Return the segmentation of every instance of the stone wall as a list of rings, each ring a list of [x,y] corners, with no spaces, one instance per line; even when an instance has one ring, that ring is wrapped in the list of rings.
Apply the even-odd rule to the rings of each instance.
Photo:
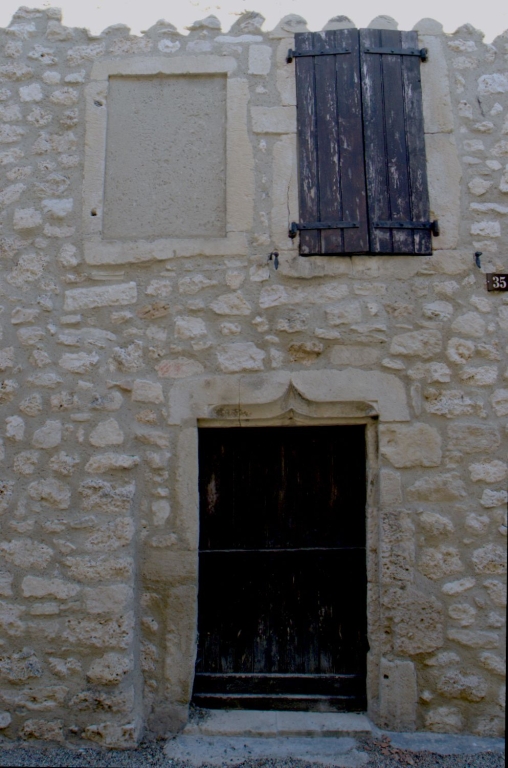
[[[91,740],[114,747],[131,745],[145,732],[162,736],[185,723],[194,666],[197,575],[197,419],[282,424],[289,410],[314,423],[362,422],[369,425],[369,712],[381,727],[499,735],[503,729],[508,378],[507,364],[508,296],[486,292],[485,271],[508,271],[508,38],[505,33],[486,46],[480,32],[467,25],[446,36],[435,21],[423,20],[416,27],[430,56],[422,71],[431,206],[443,229],[432,257],[301,258],[286,231],[297,215],[294,66],[284,62],[295,32],[307,28],[300,17],[285,17],[271,33],[262,31],[262,16],[245,13],[226,34],[213,16],[194,24],[186,37],[164,21],[135,38],[120,24],[97,36],[62,26],[59,11],[21,9],[0,36],[1,293],[0,588],[0,726],[5,737],[65,741]],[[110,241],[102,233],[109,78],[208,74],[227,77],[226,149],[224,231],[209,237],[161,235],[161,239]],[[326,28],[352,26],[345,17],[337,17]],[[394,26],[391,19],[379,16],[370,26]],[[279,269],[267,257],[278,249]]]

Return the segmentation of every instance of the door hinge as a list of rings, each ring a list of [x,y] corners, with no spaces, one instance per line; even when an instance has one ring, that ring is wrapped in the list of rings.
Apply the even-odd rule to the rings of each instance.
[[[355,228],[359,228],[359,222],[354,221],[350,222],[338,221],[333,222],[313,222],[305,224],[301,224],[296,222],[292,222],[289,229],[289,238],[295,238],[298,231],[325,230],[336,229]]]

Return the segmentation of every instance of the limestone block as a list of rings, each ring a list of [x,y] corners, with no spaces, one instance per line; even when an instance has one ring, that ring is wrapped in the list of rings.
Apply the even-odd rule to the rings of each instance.
[[[254,75],[265,76],[269,74],[271,67],[271,58],[272,52],[270,47],[265,45],[249,45],[248,72],[249,74]]]
[[[96,454],[89,460],[85,466],[85,471],[92,473],[101,473],[116,470],[129,470],[140,464],[140,457],[133,455],[118,454],[111,452],[107,452],[103,454]]]
[[[441,589],[443,593],[447,595],[454,596],[462,593],[474,587],[476,583],[476,579],[471,577],[467,577],[462,579],[444,584]]]
[[[95,533],[88,537],[85,543],[85,549],[92,552],[97,551],[110,552],[129,544],[133,537],[134,533],[134,525],[131,518],[123,517],[118,517],[113,522],[97,527]]]
[[[423,107],[426,133],[452,133],[454,129],[453,115],[448,70],[442,36],[423,34],[419,33],[419,45],[428,49],[429,53],[426,66],[421,68]]]
[[[65,600],[76,595],[80,590],[80,586],[73,583],[56,578],[49,578],[30,576],[25,576],[21,585],[23,596],[28,598],[32,597],[41,598],[50,596],[60,600]]]
[[[453,418],[458,416],[469,415],[486,416],[482,400],[475,400],[459,390],[453,390],[441,391],[429,389],[424,392],[425,402],[425,409],[430,413],[444,416],[447,418]]]
[[[460,559],[460,555],[458,549],[454,547],[445,545],[440,545],[439,547],[422,549],[419,566],[422,573],[430,579],[436,580],[464,571],[464,566]]]
[[[452,707],[441,707],[430,710],[425,716],[425,725],[428,730],[439,733],[460,733],[464,725],[464,721],[459,709]]]
[[[77,311],[106,306],[119,306],[132,304],[137,301],[137,287],[135,282],[89,288],[82,288],[65,291],[64,311]]]
[[[213,286],[217,285],[217,281],[206,277],[198,273],[181,279],[178,283],[178,288],[180,293],[186,295],[194,295],[200,291]]]
[[[485,424],[463,424],[455,423],[448,426],[449,450],[460,451],[468,454],[478,452],[482,452],[487,453],[495,450],[500,444],[501,440],[498,429],[495,425]]]
[[[63,564],[68,568],[70,576],[77,581],[82,582],[91,582],[115,580],[127,580],[132,578],[134,564],[131,558],[125,557],[113,557],[105,555],[99,555],[98,557],[82,556],[66,557]]]
[[[211,303],[210,307],[216,314],[223,315],[248,315],[251,311],[251,307],[244,298],[241,292],[235,292],[237,293],[225,294],[220,296]]]
[[[427,161],[431,218],[439,220],[441,233],[440,237],[433,242],[433,249],[442,250],[456,248],[458,244],[460,216],[460,201],[456,191],[460,186],[462,173],[454,137],[444,133],[426,133],[425,138]]]
[[[434,512],[424,511],[419,517],[419,521],[421,528],[430,535],[442,537],[442,536],[451,535],[455,530],[452,522],[449,518]]]
[[[296,132],[296,109],[292,106],[283,106],[281,107],[251,107],[252,125],[254,133],[263,134],[287,134]]]
[[[38,227],[42,224],[42,216],[40,212],[33,208],[27,208],[25,209],[17,209],[14,211],[13,228],[18,231],[34,229]]]
[[[131,657],[111,652],[93,661],[86,676],[89,682],[95,685],[118,685],[124,678],[132,668],[132,659]]]
[[[330,358],[333,365],[353,367],[368,366],[373,366],[378,360],[380,356],[380,351],[374,347],[346,346],[335,345],[332,349],[330,354]]]
[[[25,428],[25,424],[22,418],[18,416],[13,416],[5,418],[6,425],[5,434],[6,438],[19,442],[23,440]]]
[[[383,507],[387,507],[398,506],[402,504],[402,493],[401,478],[400,474],[387,469],[382,469],[380,473],[380,496]]]
[[[121,617],[111,619],[102,617],[97,619],[87,618],[70,618],[65,621],[65,628],[62,634],[63,640],[75,645],[93,648],[109,648],[126,649],[130,647],[132,641],[134,620],[132,612],[127,612]]]
[[[443,619],[442,605],[433,596],[429,597],[409,586],[403,592],[397,587],[394,591],[395,595],[390,606],[390,601],[386,601],[389,606],[393,608],[393,619],[395,635],[395,647],[397,652],[407,656],[413,656],[423,653],[429,653],[443,646],[444,642]]]
[[[207,334],[207,330],[204,321],[198,318],[177,316],[175,319],[175,337],[185,340],[198,338]]]
[[[470,476],[473,482],[481,481],[491,483],[495,483],[503,481],[506,476],[508,468],[506,463],[497,460],[489,462],[483,462],[469,465]]]
[[[112,418],[110,418],[98,424],[91,432],[89,438],[90,443],[96,447],[102,447],[114,445],[120,445],[124,439],[124,434],[116,420]]]
[[[507,491],[494,491],[489,489],[485,489],[482,495],[480,503],[485,508],[493,508],[506,505],[508,499],[508,495]]]
[[[20,568],[27,570],[33,568],[40,570],[44,569],[49,563],[53,555],[53,550],[45,544],[39,543],[28,538],[9,541],[0,541],[0,551],[6,561]]]
[[[413,486],[409,487],[407,491],[407,496],[410,501],[452,501],[466,497],[467,493],[463,483],[458,473],[446,473],[448,474],[435,475],[429,476],[416,481]]]
[[[506,676],[506,661],[495,654],[485,651],[480,654],[480,663],[484,668],[493,673],[502,677]]]
[[[90,354],[82,352],[78,353],[67,353],[62,356],[59,361],[59,366],[72,373],[76,373],[83,374],[90,373],[91,369],[99,362],[99,356],[94,352]]]
[[[343,324],[359,323],[362,319],[362,311],[360,302],[356,300],[351,300],[347,301],[343,301],[330,308],[325,310],[326,319],[328,324],[332,326],[339,326]]]
[[[133,387],[131,397],[134,402],[153,403],[158,404],[164,402],[164,397],[162,387],[160,383],[140,379],[136,379],[133,384]]]
[[[415,665],[409,661],[396,661],[392,662],[382,657],[380,667],[380,696],[379,715],[381,727],[392,730],[405,731],[415,731],[416,723],[417,688]]]
[[[71,491],[69,486],[53,478],[49,478],[45,480],[39,480],[28,485],[28,493],[31,498],[38,501],[42,501],[58,509],[68,509],[70,505]]]
[[[499,636],[494,633],[483,631],[479,631],[464,629],[450,629],[447,634],[448,639],[457,642],[461,645],[472,648],[489,649],[497,648],[500,643]]]
[[[301,363],[305,365],[310,365],[319,358],[323,351],[324,347],[322,343],[314,341],[309,342],[291,343],[288,348],[289,356],[291,361]]]
[[[508,389],[497,389],[492,395],[490,399],[495,412],[498,417],[508,416]]]
[[[137,744],[141,729],[139,724],[135,722],[122,725],[117,724],[113,722],[105,722],[99,724],[86,726],[82,734],[82,737],[98,743],[103,747],[122,749],[134,748]]]
[[[437,430],[424,423],[415,423],[411,425],[380,425],[380,452],[397,468],[420,466],[428,467],[437,466],[441,463],[441,438]]]
[[[25,739],[37,739],[45,741],[52,741],[63,744],[65,741],[63,730],[64,724],[62,720],[53,720],[53,721],[34,719],[30,719],[25,721],[21,727],[20,732],[21,737]]]
[[[108,586],[95,586],[92,588],[84,588],[83,595],[87,612],[91,614],[105,614],[112,616],[123,615],[126,607],[133,598],[133,592],[132,587],[122,584]]]
[[[472,626],[475,623],[477,615],[477,610],[472,606],[466,603],[454,603],[449,607],[448,612],[451,618],[456,621],[462,627]]]
[[[344,298],[349,292],[348,286],[338,282],[330,282],[327,284],[310,288],[292,288],[281,285],[273,285],[264,287],[261,292],[259,302],[260,309],[266,309],[271,307],[305,303],[319,305],[329,303]]]
[[[499,607],[506,607],[506,584],[505,584],[494,579],[489,579],[484,582],[484,585],[488,592],[490,598],[495,605]]]
[[[458,376],[463,381],[464,381],[473,386],[491,386],[497,381],[498,375],[498,370],[497,366],[465,366]]]
[[[173,378],[177,379],[181,378],[185,378],[198,375],[204,372],[204,367],[197,361],[182,357],[171,360],[166,360],[159,364],[156,368],[158,375],[162,378]]]
[[[244,371],[259,371],[264,369],[263,361],[266,355],[264,351],[260,349],[252,342],[223,345],[217,352],[218,362],[222,371],[226,373],[232,373]]]
[[[390,349],[390,353],[395,355],[412,356],[417,356],[426,359],[436,356],[441,351],[442,343],[442,337],[440,332],[431,330],[421,330],[394,336],[391,343]]]
[[[505,549],[495,544],[487,544],[482,547],[474,551],[472,555],[472,561],[474,566],[475,572],[479,573],[494,574],[506,573],[507,568],[506,559],[506,553]]]

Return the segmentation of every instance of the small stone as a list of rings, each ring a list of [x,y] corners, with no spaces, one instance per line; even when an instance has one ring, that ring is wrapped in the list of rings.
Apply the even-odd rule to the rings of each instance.
[[[439,692],[446,697],[451,698],[459,698],[474,702],[478,702],[485,698],[487,691],[487,685],[484,679],[477,675],[464,675],[457,670],[450,670],[444,674],[438,681],[437,687]]]
[[[93,661],[87,674],[88,681],[95,685],[118,685],[132,669],[132,658],[116,653],[107,653],[100,658]]]
[[[185,340],[197,338],[201,337],[207,334],[206,324],[201,319],[192,317],[185,317],[177,316],[175,319],[175,337]]]
[[[41,429],[36,430],[33,436],[32,444],[37,448],[46,449],[54,448],[60,444],[62,437],[62,425],[60,421],[47,420]]]
[[[153,520],[155,527],[160,527],[164,526],[170,514],[170,505],[168,501],[164,500],[159,500],[152,503],[151,507],[152,507]]]
[[[197,361],[182,357],[181,357],[170,360],[165,360],[156,367],[159,377],[164,378],[186,378],[186,377],[198,375],[204,372],[204,367]]]
[[[219,365],[222,371],[226,373],[232,373],[244,371],[259,371],[264,369],[263,360],[266,353],[260,349],[252,342],[224,345],[217,353]]]
[[[41,87],[38,83],[33,83],[33,84],[22,87],[19,90],[19,95],[21,102],[37,102],[41,101],[44,97]]]
[[[70,505],[71,491],[69,486],[53,478],[49,478],[42,480],[38,480],[32,483],[28,486],[28,493],[31,498],[35,500],[44,502],[58,509],[68,509]]]
[[[467,647],[486,649],[493,648],[497,648],[499,645],[499,637],[497,634],[484,631],[478,631],[463,629],[450,629],[447,634],[448,639],[449,639]]]
[[[442,592],[447,595],[456,596],[454,595],[460,594],[474,587],[476,583],[476,579],[469,577],[452,582],[449,582],[441,587]]]
[[[116,420],[111,418],[99,423],[91,432],[89,438],[90,443],[96,447],[104,447],[114,445],[120,445],[124,439],[124,434]]]
[[[40,212],[33,208],[27,208],[25,209],[18,209],[14,210],[13,227],[16,230],[27,230],[39,227],[42,223],[42,216]]]
[[[137,456],[118,454],[109,452],[102,454],[96,454],[89,460],[85,466],[85,471],[92,473],[102,473],[117,470],[129,470],[139,465],[141,459]]]
[[[446,474],[429,476],[416,481],[414,485],[408,488],[407,492],[409,501],[452,501],[461,499],[467,496],[466,490],[462,481],[457,473]]]
[[[78,594],[80,590],[80,586],[57,578],[46,578],[31,576],[25,576],[21,585],[23,596],[27,598],[33,598],[54,597],[60,600],[65,600]]]
[[[464,603],[464,604],[457,603],[449,606],[448,612],[451,618],[458,622],[460,626],[464,627],[474,624],[476,620],[477,611],[474,607]]]
[[[478,338],[483,338],[485,334],[486,326],[485,322],[481,316],[476,312],[469,312],[456,318],[452,325],[452,330],[463,335]]]
[[[495,483],[503,481],[505,479],[508,469],[507,464],[498,460],[495,460],[490,462],[483,462],[469,465],[470,476],[473,482],[481,481],[491,483]]]
[[[0,549],[6,561],[14,565],[23,569],[31,569],[29,568],[43,569],[48,565],[53,555],[53,550],[44,544],[36,542],[28,538],[9,541],[0,541]]]
[[[89,373],[94,366],[99,362],[99,356],[94,351],[91,355],[80,351],[80,353],[67,353],[62,356],[59,361],[59,366],[72,373],[81,374]]]
[[[468,454],[478,452],[489,452],[495,450],[500,444],[501,440],[498,429],[495,425],[483,424],[453,424],[448,427],[449,446],[450,450],[457,450]]]
[[[10,713],[5,711],[0,711],[0,730],[3,730],[7,728],[10,724],[12,720]]]
[[[451,535],[454,531],[454,525],[448,518],[436,513],[425,511],[419,517],[420,526],[428,533],[435,536],[442,536]]]
[[[480,654],[480,662],[483,667],[489,671],[502,677],[506,676],[506,661],[498,656],[492,653],[485,651]]]
[[[497,416],[501,417],[508,416],[508,389],[497,389],[493,394],[490,399],[495,412]]]
[[[63,721],[59,720],[52,721],[44,720],[31,719],[25,721],[21,727],[20,734],[22,738],[27,739],[31,738],[46,741],[54,741],[63,744],[65,741],[63,731]]]
[[[251,313],[251,308],[240,292],[221,295],[216,300],[211,303],[210,307],[216,314],[225,315],[247,315]]]
[[[442,339],[441,334],[437,331],[426,330],[422,331],[416,331],[400,335],[394,336],[390,347],[390,353],[394,355],[413,356],[417,356],[426,359],[433,357],[440,352],[442,345]]]
[[[482,495],[480,503],[485,508],[493,508],[506,505],[508,498],[508,492],[503,490],[499,491],[494,491],[489,489],[485,489]]]
[[[430,731],[440,733],[460,733],[463,728],[463,719],[458,709],[450,707],[439,707],[428,712],[425,716],[425,726]]]
[[[87,612],[93,614],[106,614],[109,616],[122,615],[128,603],[132,600],[133,594],[132,588],[127,585],[114,585],[112,586],[96,586],[92,588],[85,588],[83,594]]]
[[[442,545],[436,548],[423,548],[420,560],[420,571],[431,580],[437,580],[446,576],[449,576],[464,570],[464,566],[461,562],[459,552],[455,547]]]
[[[461,380],[464,381],[473,386],[489,386],[495,383],[498,377],[498,371],[497,366],[466,366],[459,374]]]
[[[83,288],[70,290],[65,292],[64,311],[77,311],[96,308],[96,307],[125,305],[135,303],[137,299],[137,288],[135,282],[108,286],[104,286],[93,288]]]
[[[302,363],[305,365],[309,365],[320,357],[324,349],[323,343],[313,341],[307,342],[291,343],[288,349],[291,361]]]
[[[474,566],[475,572],[479,573],[494,574],[506,573],[507,566],[506,563],[506,553],[503,548],[495,544],[486,544],[486,545],[474,551],[472,555],[472,561]]]
[[[17,442],[23,440],[25,428],[24,422],[22,418],[18,416],[12,416],[5,419],[6,424],[6,428],[5,433],[6,437],[13,440]]]

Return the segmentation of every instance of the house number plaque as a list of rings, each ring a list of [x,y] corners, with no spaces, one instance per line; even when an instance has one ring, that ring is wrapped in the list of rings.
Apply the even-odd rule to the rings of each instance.
[[[508,291],[508,274],[498,273],[486,273],[487,287],[487,291]]]

